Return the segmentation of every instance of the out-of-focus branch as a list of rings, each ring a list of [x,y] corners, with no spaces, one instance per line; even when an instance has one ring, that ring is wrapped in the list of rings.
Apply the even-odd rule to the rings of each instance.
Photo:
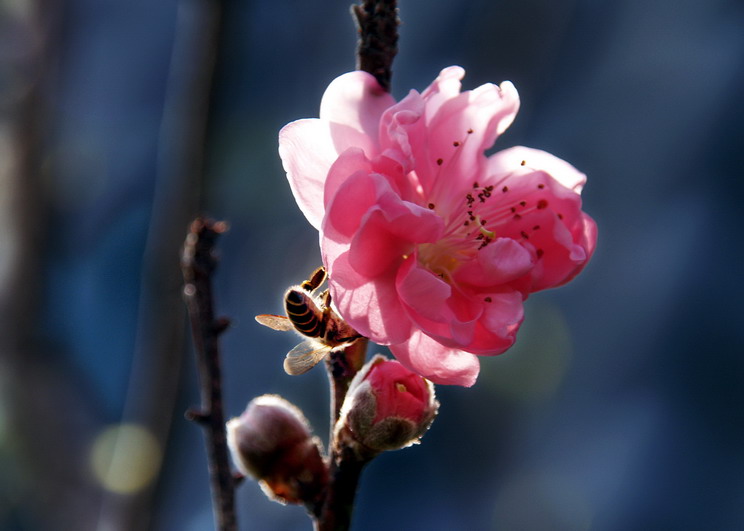
[[[94,516],[99,499],[96,486],[84,471],[88,462],[87,439],[94,423],[94,411],[84,389],[70,378],[74,371],[56,358],[44,339],[41,306],[46,278],[44,268],[50,200],[44,164],[48,160],[46,147],[51,121],[50,107],[59,59],[62,19],[65,3],[46,0],[0,4],[0,50],[0,150],[0,365],[0,407],[4,425],[0,435],[3,462],[0,466],[0,491],[13,494],[4,498],[0,512],[0,527],[23,525],[41,528],[85,529]]]
[[[142,425],[155,437],[161,449],[165,449],[174,415],[182,360],[185,353],[186,321],[181,293],[182,281],[178,258],[183,241],[183,230],[203,208],[204,173],[212,89],[218,55],[222,20],[222,2],[218,0],[182,1],[179,6],[158,147],[157,173],[151,217],[142,269],[137,337],[123,417],[124,422]],[[149,487],[128,496],[109,495],[103,501],[99,524],[114,529],[144,529],[150,527],[156,480]],[[117,451],[130,452],[126,445],[116,445]],[[124,456],[114,456],[114,460],[128,459]]]
[[[397,52],[398,28],[397,4],[396,0],[363,0],[361,4],[352,6],[352,11],[358,28],[359,38],[357,52],[357,69],[368,72],[373,75],[384,89],[389,92],[391,87],[392,63]]]
[[[217,237],[228,229],[226,224],[197,218],[192,224],[184,246],[182,258],[182,269],[185,283],[184,295],[188,308],[197,357],[202,404],[200,410],[187,412],[187,417],[200,423],[205,430],[214,511],[217,528],[223,531],[236,530],[236,521],[234,503],[234,492],[235,480],[230,468],[222,400],[219,343],[219,336],[229,324],[226,318],[214,318],[211,277],[216,265],[214,247]]]

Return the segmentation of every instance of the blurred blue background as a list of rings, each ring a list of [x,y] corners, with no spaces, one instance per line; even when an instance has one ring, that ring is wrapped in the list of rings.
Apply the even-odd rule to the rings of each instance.
[[[282,291],[318,266],[317,236],[294,204],[277,155],[277,130],[294,119],[317,116],[320,97],[330,80],[354,67],[355,33],[347,1],[225,1],[211,96],[191,82],[208,54],[209,1],[1,0],[0,7],[0,512],[1,530],[205,530],[213,526],[201,429],[183,419],[183,410],[198,403],[195,369],[179,291],[178,251],[190,216],[197,208],[232,225],[218,246],[222,257],[216,279],[217,311],[235,322],[222,341],[227,415],[237,416],[254,395],[278,392],[301,407],[325,441],[327,430],[328,390],[320,368],[298,378],[284,375],[280,361],[298,338],[255,325],[254,314],[280,312]],[[589,174],[583,205],[599,224],[599,249],[586,271],[567,287],[531,296],[517,345],[504,356],[483,360],[481,377],[473,389],[439,387],[440,415],[420,446],[381,456],[364,472],[359,493],[354,529],[513,530],[741,529],[744,524],[744,335],[741,237],[744,166],[744,6],[734,0],[439,0],[400,0],[400,52],[394,64],[393,95],[424,89],[445,65],[466,67],[465,88],[510,79],[521,93],[522,111],[496,148],[520,144],[551,151]],[[303,509],[270,503],[251,480],[237,490],[241,530],[310,530]],[[210,109],[204,140],[190,128],[203,117],[205,101]]]

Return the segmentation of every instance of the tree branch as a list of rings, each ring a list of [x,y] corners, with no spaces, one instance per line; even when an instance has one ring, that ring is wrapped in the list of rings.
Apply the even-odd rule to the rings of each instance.
[[[358,484],[362,471],[368,460],[359,458],[350,446],[335,444],[331,450],[329,469],[329,486],[316,528],[317,531],[347,531],[350,527]]]
[[[373,74],[385,91],[390,92],[392,72],[392,63],[397,51],[398,32],[397,30],[399,22],[397,15],[396,0],[362,0],[361,5],[352,5],[352,10],[357,26],[359,37],[357,52],[357,69]]]
[[[217,528],[222,531],[233,531],[237,529],[234,501],[235,478],[230,468],[222,400],[219,345],[218,337],[227,328],[227,320],[214,318],[211,276],[216,266],[216,261],[213,250],[218,236],[228,230],[225,223],[197,218],[192,223],[184,245],[182,260],[182,269],[185,283],[184,295],[188,308],[197,357],[201,396],[201,410],[197,412],[189,411],[186,415],[189,419],[198,421],[205,430],[213,504]]]
[[[363,337],[359,339],[343,350],[331,352],[326,361],[331,387],[331,417],[330,421],[331,431],[331,435],[329,438],[329,446],[332,442],[334,429],[337,420],[351,380],[354,376],[362,367],[365,361],[368,339]]]

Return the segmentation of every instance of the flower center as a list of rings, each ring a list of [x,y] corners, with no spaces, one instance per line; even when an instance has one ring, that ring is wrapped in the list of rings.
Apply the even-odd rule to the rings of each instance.
[[[536,201],[514,200],[507,185],[490,185],[483,187],[476,182],[460,202],[455,204],[451,211],[442,213],[446,226],[443,236],[437,242],[418,245],[418,255],[419,263],[446,281],[450,282],[453,274],[461,264],[473,258],[478,252],[496,239],[499,234],[519,234],[522,240],[528,240],[531,232],[539,230],[539,225],[530,225],[522,218],[531,212],[548,207],[548,200],[540,198]],[[538,191],[544,189],[545,184],[537,184]],[[538,258],[542,256],[542,250],[537,249]],[[430,203],[428,208],[434,208],[434,204]]]
[[[419,244],[418,248],[418,260],[420,264],[444,280],[449,280],[454,272],[465,257],[461,254],[464,249],[457,249],[456,242],[450,239],[441,239],[434,243]]]

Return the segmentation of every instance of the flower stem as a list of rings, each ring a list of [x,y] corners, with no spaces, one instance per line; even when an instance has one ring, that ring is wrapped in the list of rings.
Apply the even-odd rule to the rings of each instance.
[[[331,433],[329,439],[329,447],[332,446],[334,429],[338,417],[351,380],[364,364],[368,342],[367,338],[360,338],[349,346],[342,350],[330,353],[326,360],[327,367],[331,386],[331,414],[330,425]]]
[[[230,324],[226,318],[215,319],[213,309],[213,299],[211,283],[211,275],[216,265],[213,249],[218,236],[228,230],[225,222],[216,222],[199,218],[192,222],[184,247],[182,258],[182,269],[185,283],[184,296],[188,308],[197,357],[202,402],[200,411],[187,411],[186,417],[201,424],[205,430],[214,513],[217,527],[220,531],[235,531],[237,527],[234,505],[234,491],[236,480],[230,468],[222,400],[219,345],[218,337]]]
[[[329,483],[324,504],[316,527],[317,531],[346,531],[350,528],[356,493],[361,473],[367,461],[359,458],[350,446],[339,446],[332,448],[329,475]]]
[[[326,360],[331,391],[331,416],[329,442],[329,479],[324,498],[323,503],[312,511],[316,518],[316,531],[343,531],[349,529],[359,477],[366,460],[361,459],[342,441],[336,439],[336,424],[351,380],[364,364],[368,342],[367,338],[360,338],[343,350],[331,353]]]

